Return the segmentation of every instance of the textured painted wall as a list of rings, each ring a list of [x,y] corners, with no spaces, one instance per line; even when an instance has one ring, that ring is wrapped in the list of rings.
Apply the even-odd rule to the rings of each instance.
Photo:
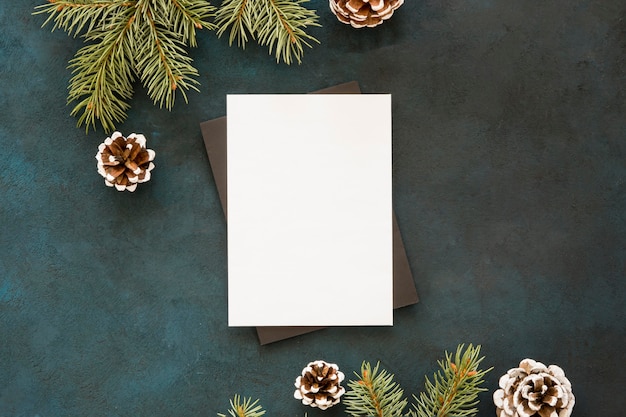
[[[320,358],[338,363],[348,376],[365,360],[380,361],[410,393],[417,393],[443,353],[464,341],[482,345],[486,365],[493,365],[478,416],[494,416],[491,395],[499,376],[526,356],[561,365],[572,382],[577,400],[573,415],[621,416],[626,407],[620,366],[626,341],[626,213],[626,5],[621,1],[407,1],[386,24],[373,30],[354,30],[337,22],[323,0],[307,3],[320,12],[322,27],[311,31],[323,43],[306,52],[302,66],[278,66],[266,50],[251,44],[244,52],[205,31],[192,55],[200,72],[201,90],[169,112],[154,107],[138,87],[127,122],[118,127],[125,133],[143,132],[157,155],[153,179],[132,195],[107,188],[96,172],[94,154],[105,135],[78,130],[65,102],[70,72],[65,68],[82,41],[40,27],[44,17],[31,15],[36,0],[0,4],[0,260],[0,416],[212,416],[225,410],[233,393],[259,397],[270,415],[293,416],[307,412],[292,396],[293,381],[307,361]],[[200,133],[199,122],[224,115],[226,93],[302,93],[357,79],[364,93],[384,92],[394,95],[394,204],[422,302],[396,312],[393,328],[329,329],[265,347],[258,346],[254,329],[229,329],[226,325],[226,228]],[[363,122],[376,123],[373,113],[364,108]],[[343,415],[341,406],[325,412],[330,416]]]

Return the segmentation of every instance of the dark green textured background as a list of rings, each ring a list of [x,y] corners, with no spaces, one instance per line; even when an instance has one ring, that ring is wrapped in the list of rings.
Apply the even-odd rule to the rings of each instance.
[[[106,187],[96,172],[95,152],[106,135],[78,130],[65,102],[70,73],[65,67],[82,42],[40,26],[44,17],[30,15],[37,1],[3,1],[0,7],[0,319],[0,416],[211,416],[225,411],[232,394],[259,397],[271,416],[301,416],[307,410],[292,398],[294,379],[308,361],[321,358],[338,363],[348,376],[365,360],[381,361],[408,393],[420,392],[424,376],[436,370],[436,360],[463,341],[482,345],[486,366],[495,366],[485,385],[490,391],[481,396],[479,417],[495,415],[491,396],[500,375],[526,357],[562,366],[573,384],[576,400],[573,416],[622,416],[626,407],[623,370],[626,339],[625,275],[626,261],[626,4],[622,1],[407,0],[390,21],[373,30],[355,30],[336,21],[324,0],[307,3],[318,11],[323,27],[310,31],[323,43],[305,53],[303,65],[282,66],[253,43],[244,52],[204,31],[192,54],[200,73],[201,93],[191,93],[188,106],[180,99],[172,113],[154,107],[138,86],[127,122],[118,127],[123,133],[142,132],[157,155],[153,179],[130,195]],[[357,79],[364,93],[393,94],[394,205],[422,302],[395,312],[394,327],[329,329],[268,346],[259,347],[254,329],[226,327],[226,228],[198,123],[224,114],[227,93],[302,93]],[[362,123],[376,123],[376,109],[363,109]],[[342,416],[343,405],[325,412],[327,416]],[[362,307],[377,301],[375,293]],[[303,299],[303,308],[316,309]]]

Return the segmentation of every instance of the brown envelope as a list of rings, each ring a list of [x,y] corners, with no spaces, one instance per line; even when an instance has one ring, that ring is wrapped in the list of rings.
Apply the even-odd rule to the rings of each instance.
[[[201,129],[214,178],[221,203],[225,214],[227,213],[227,182],[226,177],[227,121],[226,116],[201,123]],[[419,300],[400,231],[394,213],[393,220],[393,301],[394,308],[399,308],[417,303]],[[286,326],[274,327],[265,326],[256,328],[259,340],[262,345],[285,339],[321,329],[324,327],[298,326]],[[358,83],[354,81],[314,92],[316,93],[333,94],[357,94],[361,92]]]

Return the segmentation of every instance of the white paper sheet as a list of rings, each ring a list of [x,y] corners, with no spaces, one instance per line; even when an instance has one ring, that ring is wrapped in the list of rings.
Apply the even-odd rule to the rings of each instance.
[[[228,95],[227,100],[228,276],[228,326],[306,326],[393,325],[391,95]]]

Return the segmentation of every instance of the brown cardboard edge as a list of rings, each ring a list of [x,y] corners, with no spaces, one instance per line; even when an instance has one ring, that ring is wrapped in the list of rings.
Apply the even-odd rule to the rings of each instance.
[[[226,150],[227,132],[227,121],[226,116],[200,123],[202,134],[214,179],[225,217],[227,212]],[[394,212],[393,219],[393,303],[395,309],[418,303],[419,299],[411,271],[399,226]],[[323,329],[325,327],[299,326],[260,326],[256,328],[260,344],[263,345]],[[356,80],[314,92],[313,94],[360,94],[360,88]]]

